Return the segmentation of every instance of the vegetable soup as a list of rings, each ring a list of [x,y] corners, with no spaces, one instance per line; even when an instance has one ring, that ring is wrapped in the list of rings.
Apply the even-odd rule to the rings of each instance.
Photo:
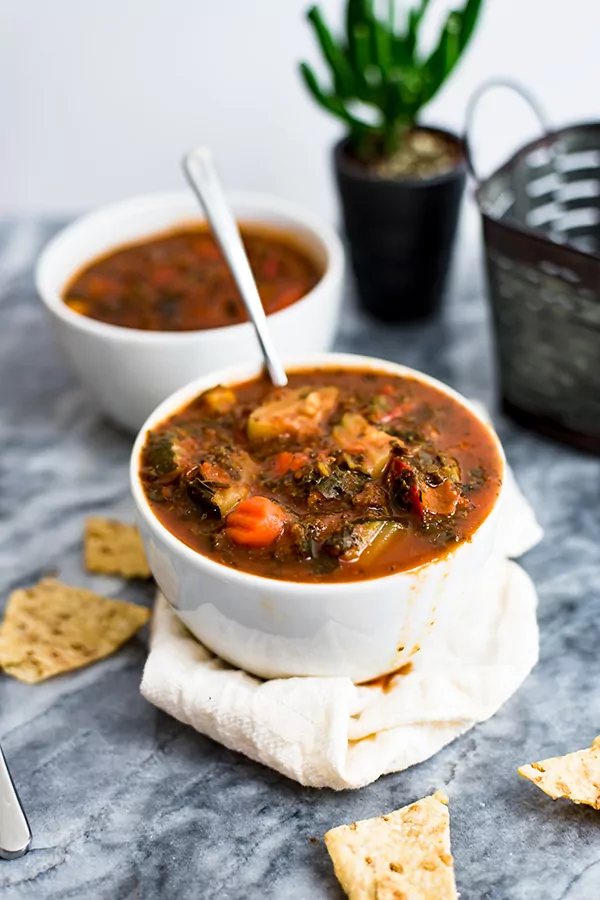
[[[491,511],[501,488],[502,463],[493,434],[466,408],[438,389],[414,378],[360,369],[308,369],[292,371],[286,388],[276,388],[263,376],[235,385],[210,389],[148,432],[142,452],[140,477],[150,507],[164,526],[188,546],[222,564],[262,576],[295,581],[335,582],[374,578],[415,567],[446,553],[471,536]]]
[[[68,284],[63,292],[63,301],[75,312],[113,325],[153,331],[185,331],[215,328],[245,322],[247,317],[243,303],[224,259],[207,225],[182,227],[114,250],[85,266]],[[240,225],[241,234],[266,314],[286,308],[306,295],[322,277],[323,269],[292,233],[250,223]]]

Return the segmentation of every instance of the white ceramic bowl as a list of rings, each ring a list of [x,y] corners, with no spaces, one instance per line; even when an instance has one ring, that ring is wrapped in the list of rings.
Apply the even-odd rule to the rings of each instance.
[[[252,326],[248,323],[199,331],[177,332],[152,332],[106,324],[74,312],[61,299],[62,290],[71,277],[88,262],[120,245],[142,239],[181,224],[205,219],[191,191],[146,195],[103,208],[75,221],[53,238],[44,250],[36,267],[36,287],[53,320],[59,341],[74,371],[109,418],[129,430],[137,431],[151,411],[172,392],[197,377],[229,365],[260,360],[260,352]],[[324,266],[324,275],[313,290],[291,306],[267,317],[276,347],[284,358],[328,349],[334,336],[340,303],[343,273],[343,251],[337,234],[319,219],[288,201],[259,194],[235,193],[228,198],[238,220],[264,223],[291,231]]]
[[[343,583],[304,583],[270,579],[226,567],[192,550],[171,534],[152,513],[139,480],[139,458],[148,431],[200,393],[216,384],[233,384],[257,374],[257,367],[247,367],[196,380],[167,399],[149,418],[136,439],[131,458],[131,485],[143,541],[151,568],[158,585],[187,627],[210,649],[234,665],[265,678],[288,676],[347,676],[359,683],[402,667],[425,643],[436,620],[451,616],[453,606],[471,586],[487,561],[494,539],[500,498],[473,536],[445,556],[414,569],[371,580]],[[481,417],[465,399],[446,386],[412,369],[371,358],[340,354],[324,354],[294,363],[298,366],[365,368],[415,377],[461,402],[481,421]],[[498,439],[494,436],[504,466],[504,455]]]

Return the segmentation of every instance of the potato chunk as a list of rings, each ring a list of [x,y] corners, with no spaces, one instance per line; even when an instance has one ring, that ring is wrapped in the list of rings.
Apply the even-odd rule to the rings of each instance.
[[[208,391],[203,395],[203,399],[211,413],[218,415],[224,415],[229,412],[235,407],[237,400],[235,392],[231,389],[220,385]]]
[[[272,399],[255,409],[249,417],[247,428],[250,441],[262,441],[285,437],[307,437],[318,434],[327,418],[335,408],[338,397],[338,389],[334,387],[327,387],[316,389],[307,386],[297,389],[283,389]]]
[[[383,471],[388,461],[392,444],[397,443],[397,439],[372,425],[361,414],[347,413],[342,418],[341,423],[333,428],[333,435],[335,440],[342,449],[352,453],[361,455],[365,457],[359,467],[363,472],[373,477],[378,477]]]

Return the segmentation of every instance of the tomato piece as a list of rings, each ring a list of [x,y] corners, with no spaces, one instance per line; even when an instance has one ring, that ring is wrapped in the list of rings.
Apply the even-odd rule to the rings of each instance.
[[[437,486],[429,486],[420,479],[414,467],[395,456],[390,462],[390,473],[393,478],[401,479],[405,484],[405,495],[413,511],[421,517],[425,514],[450,516],[454,514],[462,499],[460,488],[450,479],[446,479]]]
[[[282,476],[290,472],[294,472],[305,466],[309,459],[307,454],[299,452],[295,453],[284,451],[278,454],[275,458],[275,464],[274,466],[276,474]]]
[[[429,513],[435,515],[452,516],[456,510],[461,494],[459,489],[451,480],[446,480],[434,487],[428,486],[423,486],[420,492],[420,499],[423,509]]]
[[[400,483],[400,496],[403,507],[410,509],[422,517],[425,509],[422,500],[418,477],[417,473],[414,467],[397,456],[393,456],[390,462],[389,469],[389,474],[392,480]]]
[[[410,488],[410,499],[411,497],[413,511],[416,512],[422,519],[425,509],[422,498],[422,493],[418,486],[415,485]]]
[[[378,422],[382,424],[386,424],[395,420],[396,419],[401,417],[405,411],[405,407],[401,404],[398,404],[388,411],[379,415],[377,418]]]
[[[200,464],[199,468],[202,475],[206,480],[215,482],[228,484],[231,482],[231,478],[226,474],[222,468],[211,462],[205,461]]]

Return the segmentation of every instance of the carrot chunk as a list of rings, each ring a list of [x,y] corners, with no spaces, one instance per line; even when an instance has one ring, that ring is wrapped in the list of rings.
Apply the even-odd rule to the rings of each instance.
[[[295,453],[287,451],[281,451],[275,458],[275,471],[277,475],[284,475],[288,472],[295,472],[307,463],[309,458],[307,454],[299,452]]]
[[[262,548],[269,546],[279,537],[285,527],[286,514],[277,504],[263,496],[252,496],[240,502],[227,518],[226,533],[233,542],[247,547]]]

